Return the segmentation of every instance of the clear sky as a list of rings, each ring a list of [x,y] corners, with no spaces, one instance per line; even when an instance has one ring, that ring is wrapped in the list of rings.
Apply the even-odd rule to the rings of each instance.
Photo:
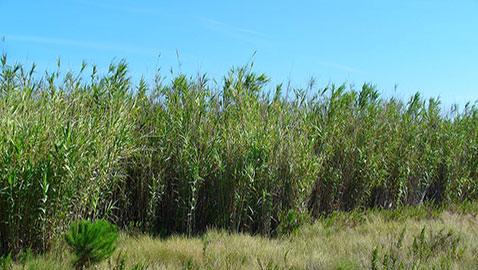
[[[105,71],[112,59],[127,59],[134,80],[143,75],[148,79],[152,78],[158,65],[167,75],[171,67],[178,72],[177,50],[180,58],[182,72],[191,75],[203,72],[219,81],[232,66],[242,66],[252,60],[256,71],[263,72],[272,77],[271,89],[277,83],[291,81],[293,86],[304,86],[312,75],[321,87],[330,82],[360,85],[367,81],[375,84],[383,95],[407,99],[418,90],[425,97],[440,97],[444,104],[458,103],[463,107],[464,102],[478,100],[478,1],[424,0],[402,0],[258,1],[178,1],[70,0],[14,1],[0,0],[0,37],[5,37],[2,47],[11,64],[15,61],[29,65],[33,62],[42,70],[55,68],[59,56],[63,65],[78,71],[83,59]]]

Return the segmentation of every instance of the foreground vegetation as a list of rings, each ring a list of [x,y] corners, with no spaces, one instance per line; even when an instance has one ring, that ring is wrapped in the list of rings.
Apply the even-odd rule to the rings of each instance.
[[[473,201],[478,196],[478,108],[468,105],[462,112],[453,108],[443,112],[437,99],[423,100],[418,93],[407,101],[381,98],[375,88],[367,84],[360,89],[331,85],[324,89],[317,89],[311,84],[303,89],[277,87],[268,92],[266,75],[252,73],[251,66],[233,69],[226,75],[221,85],[211,83],[205,76],[188,77],[181,74],[166,82],[159,73],[151,85],[143,81],[132,86],[125,62],[112,64],[107,74],[99,76],[93,66],[91,75],[85,75],[85,64],[79,74],[52,72],[39,76],[34,70],[17,64],[9,65],[4,54],[0,73],[0,255],[15,254],[30,249],[35,253],[46,252],[61,242],[61,236],[73,220],[105,218],[123,229],[134,227],[153,236],[163,236],[178,233],[192,236],[213,229],[275,236],[293,230],[302,223],[341,210],[349,211],[372,208],[394,208],[433,202],[444,206],[467,199]],[[232,236],[251,242],[247,236]],[[416,233],[410,226],[408,237]]]
[[[478,205],[461,209],[449,209],[444,211],[426,207],[349,213],[337,212],[319,220],[313,225],[302,226],[293,232],[273,239],[255,236],[212,230],[200,237],[174,236],[163,240],[130,232],[130,236],[124,236],[120,239],[118,248],[110,259],[97,265],[95,269],[269,269],[332,269],[336,270],[369,269],[477,269],[478,265],[478,221],[477,217]],[[72,255],[64,250],[64,245],[59,245],[43,256],[22,253],[16,263],[10,265],[12,269],[72,269]]]

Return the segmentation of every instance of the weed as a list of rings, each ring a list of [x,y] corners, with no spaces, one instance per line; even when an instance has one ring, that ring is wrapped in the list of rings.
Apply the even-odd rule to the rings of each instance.
[[[406,229],[404,228],[396,238],[391,241],[382,249],[383,253],[383,258],[380,264],[379,253],[379,247],[374,248],[372,252],[371,269],[421,269],[433,258],[438,258],[439,264],[433,264],[433,269],[449,269],[452,262],[459,260],[467,247],[462,245],[460,237],[450,229],[446,234],[443,228],[437,232],[430,231],[427,237],[426,227],[423,227],[419,234],[413,236],[413,242],[407,247],[403,247],[403,243]]]

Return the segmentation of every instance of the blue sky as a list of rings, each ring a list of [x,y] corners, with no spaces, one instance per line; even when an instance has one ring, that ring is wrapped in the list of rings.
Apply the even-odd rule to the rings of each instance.
[[[271,89],[277,83],[290,81],[294,87],[305,86],[310,77],[314,76],[319,86],[324,86],[330,82],[360,85],[367,81],[375,84],[383,95],[407,99],[418,90],[425,97],[440,97],[446,106],[457,102],[462,108],[466,101],[478,101],[478,1],[403,0],[397,1],[370,0],[298,1],[168,1],[76,0],[14,1],[0,0],[0,36],[5,38],[1,48],[7,53],[10,64],[15,61],[26,64],[36,63],[40,70],[54,69],[59,57],[63,66],[78,71],[83,59],[105,71],[112,59],[126,59],[129,64],[132,77],[137,80],[142,75],[151,80],[158,65],[166,76],[171,68],[178,73],[177,50],[181,61],[181,72],[191,75],[205,73],[221,82],[221,78],[233,66],[241,66],[253,60],[255,72],[263,72],[272,77]]]

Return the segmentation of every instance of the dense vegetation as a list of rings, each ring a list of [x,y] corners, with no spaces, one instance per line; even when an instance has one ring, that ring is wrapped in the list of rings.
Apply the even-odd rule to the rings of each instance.
[[[444,204],[475,199],[478,194],[478,108],[469,105],[463,110],[442,111],[438,99],[423,100],[418,93],[406,101],[382,98],[373,86],[366,84],[359,90],[334,85],[318,90],[311,85],[304,89],[284,89],[279,85],[272,92],[267,89],[268,77],[251,71],[252,66],[231,69],[220,86],[209,82],[206,76],[188,77],[181,74],[168,82],[158,75],[151,85],[143,81],[133,86],[128,76],[127,65],[122,61],[111,65],[108,74],[99,76],[94,66],[91,76],[84,73],[87,68],[84,64],[79,74],[54,72],[46,73],[40,78],[35,71],[18,64],[9,65],[3,55],[0,79],[0,255],[29,248],[39,252],[48,250],[72,220],[105,218],[122,227],[135,226],[142,231],[156,235],[179,233],[193,234],[205,231],[209,227],[271,235],[301,220],[337,210],[348,210],[377,207],[388,208],[432,202]]]
[[[189,237],[182,235],[176,235],[162,239],[140,234],[129,232],[129,236],[123,235],[117,241],[118,247],[110,258],[95,265],[88,269],[115,270],[142,270],[165,269],[190,270],[236,269],[275,270],[395,270],[421,269],[452,270],[478,269],[478,218],[478,203],[467,203],[440,208],[430,206],[404,207],[388,210],[360,210],[348,212],[343,211],[335,212],[320,218],[312,225],[303,225],[289,234],[271,238],[239,233],[229,233],[212,229],[199,237]],[[18,255],[14,262],[10,258],[0,259],[0,269],[64,270],[73,268],[71,262],[77,258],[62,246],[58,244],[48,252],[39,256],[27,251]]]

